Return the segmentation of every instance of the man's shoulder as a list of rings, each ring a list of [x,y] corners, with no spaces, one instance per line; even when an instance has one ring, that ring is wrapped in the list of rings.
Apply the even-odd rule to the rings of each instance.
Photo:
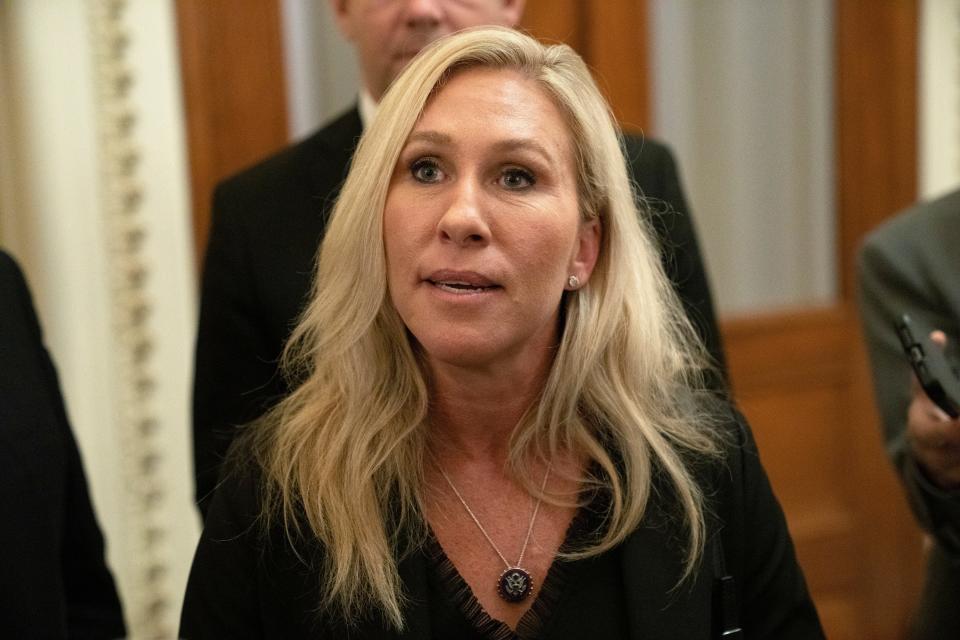
[[[672,165],[674,161],[672,152],[666,144],[656,139],[641,134],[625,132],[623,136],[625,153],[628,161],[632,166],[643,165],[653,166]]]
[[[666,202],[668,211],[686,211],[686,206],[682,199],[679,172],[673,155],[669,147],[661,141],[642,135],[625,133],[623,137],[623,149],[632,178],[640,192],[651,203]]]
[[[8,253],[4,249],[0,248],[0,274],[2,274],[4,278],[11,277],[20,277],[20,270],[14,258]]]
[[[0,299],[4,300],[7,307],[11,307],[15,301],[18,305],[24,302],[29,302],[25,277],[16,260],[4,250],[0,248]]]
[[[866,236],[861,251],[861,258],[867,260],[881,255],[898,256],[904,258],[914,255],[930,257],[946,252],[953,254],[960,239],[960,188],[936,199],[919,203],[899,213],[875,229]]]
[[[331,179],[340,180],[362,130],[359,114],[355,107],[338,116],[304,139],[286,147],[258,162],[221,181],[216,188],[217,197],[238,197],[248,200],[257,200],[265,196],[308,185],[314,172],[331,174]]]
[[[15,259],[4,251],[0,249],[0,299],[3,303],[0,307],[0,351],[6,359],[2,364],[10,372],[17,370],[17,377],[4,380],[5,384],[11,383],[22,385],[25,380],[29,380],[28,371],[38,379],[35,375],[38,350],[42,349],[42,334],[30,292],[24,275]]]

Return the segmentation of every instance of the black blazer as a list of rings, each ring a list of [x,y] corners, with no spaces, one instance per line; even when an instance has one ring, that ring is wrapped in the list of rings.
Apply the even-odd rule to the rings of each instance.
[[[655,491],[642,525],[623,544],[621,560],[629,637],[636,640],[691,640],[721,637],[722,631],[741,627],[744,635],[727,637],[780,640],[816,639],[824,637],[817,614],[810,599],[779,504],[773,494],[747,426],[738,415],[727,424],[730,437],[725,458],[699,470],[699,477],[708,500],[708,546],[692,579],[676,589],[682,566],[671,516],[678,510],[668,490]],[[322,552],[318,544],[301,543],[295,552],[279,524],[264,535],[257,520],[259,479],[254,471],[228,474],[212,502],[190,574],[181,621],[181,636],[190,640],[214,639],[349,638],[376,640],[431,639],[427,562],[422,554],[409,554],[399,565],[403,585],[410,599],[405,613],[408,628],[402,634],[388,628],[374,615],[359,621],[351,632],[338,618],[316,614],[321,574],[318,569]],[[598,619],[596,637],[603,638],[604,622]],[[299,558],[313,560],[309,566]]]
[[[0,515],[0,636],[14,638],[118,638],[126,635],[115,585],[104,560],[104,543],[92,509],[80,457],[68,422],[53,363],[43,345],[41,332],[23,276],[11,257],[0,250]]]
[[[278,356],[309,293],[316,255],[332,205],[337,197],[362,129],[358,110],[352,109],[307,139],[221,183],[214,192],[211,231],[203,273],[195,365],[193,423],[197,499],[202,510],[215,485],[219,467],[236,427],[254,420],[289,390],[278,371]],[[674,161],[668,149],[653,141],[627,137],[626,150],[635,184],[653,207],[652,221],[662,243],[664,265],[686,310],[722,371],[724,359],[705,269]]]

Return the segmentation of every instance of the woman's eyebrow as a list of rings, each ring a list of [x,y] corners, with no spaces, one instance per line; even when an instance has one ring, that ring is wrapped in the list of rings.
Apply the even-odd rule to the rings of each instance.
[[[532,138],[511,138],[496,142],[493,146],[497,151],[517,151],[519,150],[532,152],[537,155],[541,156],[543,160],[549,163],[554,163],[554,155],[549,152],[547,148]]]
[[[493,150],[501,153],[505,152],[522,151],[530,152],[541,157],[541,159],[549,164],[554,164],[556,160],[554,155],[543,145],[534,138],[518,137],[499,140],[492,145]],[[415,143],[425,143],[449,147],[455,144],[453,138],[448,134],[432,130],[412,132],[405,146]]]
[[[452,144],[452,138],[447,134],[430,130],[425,131],[417,131],[410,134],[407,143],[420,142],[424,142],[448,146]]]

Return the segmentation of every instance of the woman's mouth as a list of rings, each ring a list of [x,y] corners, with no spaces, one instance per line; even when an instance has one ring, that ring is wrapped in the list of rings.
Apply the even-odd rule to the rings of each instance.
[[[499,285],[479,285],[466,282],[452,281],[438,281],[430,280],[431,284],[445,291],[458,294],[479,293],[485,292],[500,288]]]
[[[429,275],[425,280],[442,291],[460,295],[484,293],[503,288],[498,283],[483,275],[475,272],[444,270],[440,270]]]

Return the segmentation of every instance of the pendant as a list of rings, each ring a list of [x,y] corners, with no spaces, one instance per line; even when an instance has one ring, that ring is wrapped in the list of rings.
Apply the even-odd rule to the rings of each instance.
[[[525,599],[531,592],[533,588],[533,580],[529,572],[522,568],[516,566],[507,568],[500,576],[497,583],[497,592],[500,597],[506,601],[512,603],[516,603]]]

